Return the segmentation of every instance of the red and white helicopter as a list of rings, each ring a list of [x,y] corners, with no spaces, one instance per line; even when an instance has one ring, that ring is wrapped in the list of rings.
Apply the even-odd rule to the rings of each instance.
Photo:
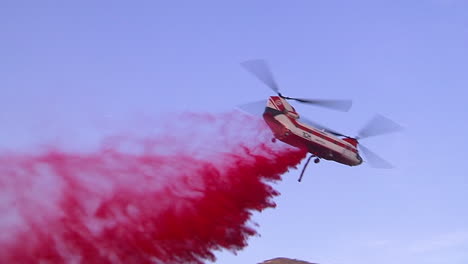
[[[277,139],[293,146],[306,149],[312,154],[307,160],[299,178],[300,182],[305,170],[312,157],[315,157],[314,162],[317,163],[322,159],[331,160],[343,164],[351,166],[356,166],[362,164],[363,160],[359,153],[358,147],[362,150],[369,164],[374,167],[383,168],[390,168],[393,166],[387,162],[358,142],[359,139],[399,131],[403,128],[389,119],[379,115],[377,115],[359,131],[358,136],[354,137],[348,136],[325,127],[319,124],[300,117],[294,108],[287,100],[293,100],[299,102],[341,111],[348,111],[352,105],[352,100],[327,100],[294,98],[283,96],[280,92],[278,86],[266,61],[262,60],[252,60],[241,63],[242,66],[270,88],[278,94],[275,96],[270,96],[267,101],[265,107],[264,101],[241,105],[240,108],[252,114],[259,107],[264,108],[263,114],[263,118],[274,134],[273,142]]]

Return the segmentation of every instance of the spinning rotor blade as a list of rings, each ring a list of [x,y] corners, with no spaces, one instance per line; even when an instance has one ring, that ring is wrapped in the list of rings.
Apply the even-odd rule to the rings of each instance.
[[[287,99],[294,100],[299,102],[313,105],[325,108],[346,112],[351,108],[352,104],[352,100],[330,100],[310,99],[296,98],[286,97],[282,95],[279,90],[279,87],[272,73],[268,64],[265,60],[258,59],[256,60],[251,60],[240,63],[245,69],[266,85],[275,92],[281,97]]]
[[[302,117],[300,117],[299,121],[303,123],[316,128],[324,131],[337,136],[347,137],[349,137],[345,135],[329,128],[322,125],[318,123]]]
[[[270,69],[270,68],[265,60],[250,60],[242,63],[241,64],[245,69],[251,73],[266,85],[270,88],[277,93],[279,93],[279,89],[277,84]]]
[[[391,133],[396,132],[403,130],[403,127],[391,120],[381,115],[375,115],[359,132],[357,138],[361,139],[379,135]]]
[[[388,169],[393,168],[393,165],[392,165],[388,162],[376,154],[366,147],[361,144],[359,144],[359,146],[364,154],[366,158],[366,159],[371,166],[375,168],[381,168]]]
[[[312,99],[292,98],[288,98],[302,103],[304,103],[314,105],[322,107],[345,112],[348,112],[352,105],[352,101],[350,100],[332,100]]]
[[[237,106],[239,109],[252,115],[256,116],[261,117],[265,109],[267,101],[268,100],[264,99],[262,100],[253,102],[240,105]]]

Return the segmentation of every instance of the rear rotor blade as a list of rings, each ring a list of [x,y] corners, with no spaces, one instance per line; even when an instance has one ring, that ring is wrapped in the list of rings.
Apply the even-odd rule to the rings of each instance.
[[[266,99],[262,99],[264,100],[261,100],[253,102],[240,105],[239,105],[236,107],[243,111],[255,116],[261,117],[264,111],[267,104],[267,100]]]
[[[388,169],[393,168],[393,165],[392,165],[388,162],[376,154],[366,147],[361,144],[359,144],[359,146],[364,154],[369,164],[370,165],[375,168],[379,168]]]
[[[333,130],[318,123],[302,117],[300,117],[299,122],[301,122],[308,125],[324,131],[334,135],[339,136],[347,137],[347,136],[334,130]]]
[[[352,101],[350,100],[333,100],[313,99],[293,98],[289,98],[291,99],[299,102],[318,106],[330,109],[346,112],[350,109],[352,105]]]
[[[258,59],[256,60],[251,60],[240,63],[242,64],[240,65],[275,92],[285,99],[295,100],[302,103],[310,104],[330,109],[347,112],[351,108],[352,104],[352,100],[329,100],[311,99],[295,98],[285,97],[281,95],[279,91],[279,87],[276,81],[268,64],[265,60]]]
[[[277,93],[279,93],[279,89],[268,64],[265,60],[261,60],[259,59],[257,60],[251,60],[243,62],[241,64],[245,69],[251,73],[271,89]]]
[[[397,132],[403,130],[403,127],[391,120],[381,115],[376,115],[359,131],[358,136],[359,139],[385,134]]]

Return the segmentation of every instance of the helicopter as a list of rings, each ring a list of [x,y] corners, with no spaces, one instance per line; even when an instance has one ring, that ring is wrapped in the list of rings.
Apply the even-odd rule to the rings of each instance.
[[[339,111],[348,112],[352,105],[352,100],[307,99],[284,96],[280,91],[277,83],[268,64],[265,60],[258,60],[243,61],[240,65],[277,94],[278,95],[271,96],[265,101],[251,103],[238,106],[242,110],[254,114],[259,107],[264,109],[262,115],[264,120],[273,133],[272,142],[278,140],[295,147],[305,149],[311,154],[305,164],[298,180],[300,182],[311,159],[314,158],[314,163],[319,163],[321,159],[329,160],[350,166],[356,166],[361,165],[364,161],[360,154],[360,150],[365,155],[366,160],[372,167],[379,168],[393,168],[391,164],[360,143],[359,140],[380,135],[401,131],[403,128],[393,121],[381,115],[375,115],[365,126],[361,128],[356,136],[352,137],[336,131],[311,120],[301,117],[295,109],[288,101],[293,101]]]

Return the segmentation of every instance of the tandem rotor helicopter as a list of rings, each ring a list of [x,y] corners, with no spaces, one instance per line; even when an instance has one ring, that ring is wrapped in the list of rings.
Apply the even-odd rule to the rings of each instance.
[[[264,107],[263,118],[264,120],[274,134],[273,142],[279,140],[293,146],[300,148],[304,148],[311,154],[307,160],[297,181],[301,181],[305,170],[311,159],[315,157],[314,162],[319,163],[321,159],[329,160],[351,166],[356,166],[363,163],[363,159],[360,155],[359,149],[363,152],[367,162],[372,166],[378,168],[392,168],[392,165],[358,142],[359,140],[370,137],[400,131],[402,127],[384,116],[377,115],[366,124],[358,133],[356,137],[351,137],[299,116],[294,107],[289,104],[288,100],[291,100],[320,107],[346,112],[352,107],[352,100],[331,100],[313,99],[293,98],[282,95],[270,69],[270,68],[265,60],[251,60],[240,63],[243,67],[276,93],[277,95],[269,97],[265,106],[264,101],[241,105],[239,108],[250,113],[256,112],[253,108]]]

